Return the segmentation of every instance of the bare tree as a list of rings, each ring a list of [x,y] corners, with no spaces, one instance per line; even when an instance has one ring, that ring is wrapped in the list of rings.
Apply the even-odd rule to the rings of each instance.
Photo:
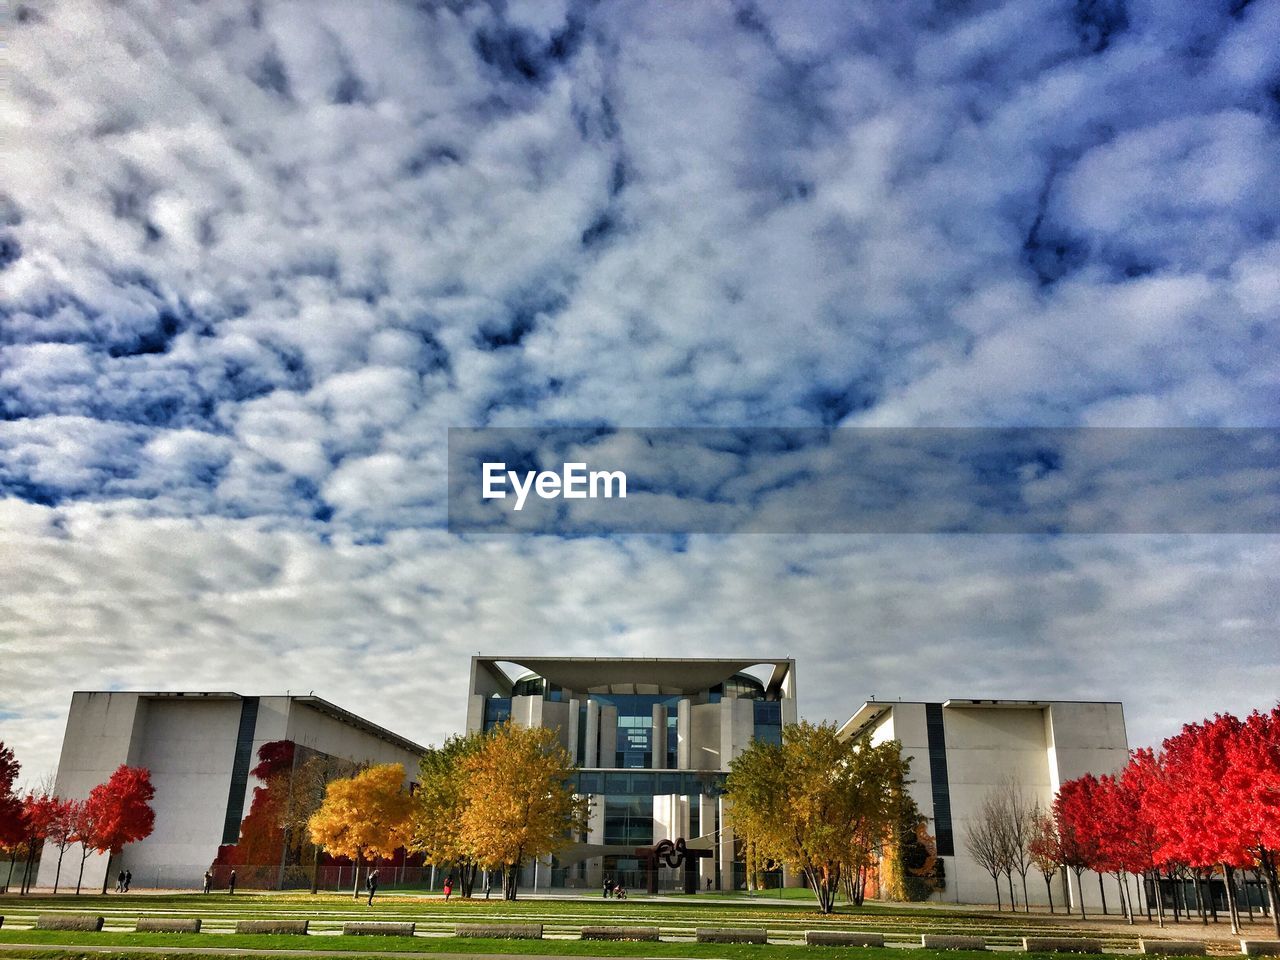
[[[1005,871],[1010,880],[1013,872],[1017,872],[1021,879],[1024,898],[1024,910],[1029,913],[1029,901],[1026,876],[1034,864],[1030,849],[1035,830],[1037,807],[1017,781],[1010,777],[1003,781],[996,792],[1003,814],[1003,830],[1006,853]],[[1012,887],[1009,893],[1013,901]]]
[[[1002,910],[1002,898],[999,882],[1000,875],[1005,872],[1009,854],[1009,846],[1006,834],[1003,805],[996,793],[989,793],[984,799],[975,817],[968,822],[965,841],[966,850],[973,859],[992,876],[996,891],[997,910]]]

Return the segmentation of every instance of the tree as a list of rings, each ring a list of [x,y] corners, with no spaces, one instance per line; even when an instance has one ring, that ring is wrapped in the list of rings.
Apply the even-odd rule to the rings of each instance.
[[[804,876],[823,914],[832,912],[843,874],[868,860],[890,835],[901,812],[899,797],[909,767],[896,740],[874,745],[867,739],[841,741],[833,725],[803,722],[784,727],[781,745],[755,740],[731,763],[726,788],[733,828],[751,838],[762,856],[784,863]]]
[[[1280,875],[1280,706],[1266,713],[1254,712],[1242,723],[1229,749],[1229,761],[1225,787],[1232,804],[1231,816],[1240,833],[1245,850],[1264,876],[1272,906],[1272,919],[1277,937],[1280,937]]]
[[[85,864],[89,856],[96,852],[100,846],[98,805],[86,801],[78,804],[72,823],[72,838],[81,845],[80,859],[75,893],[79,895],[81,891]]]
[[[514,900],[517,896],[519,871],[526,860],[551,854],[570,843],[573,835],[587,828],[588,799],[574,795],[574,766],[566,750],[559,743],[556,730],[520,728],[508,722],[493,729],[481,746],[461,761],[465,785],[459,824],[461,844],[475,863],[485,867],[502,867],[504,898]]]
[[[56,799],[48,793],[28,793],[23,800],[23,818],[24,832],[23,843],[26,859],[20,892],[23,896],[28,893],[35,878],[32,874],[32,868],[37,851],[42,847],[55,812]]]
[[[1009,884],[1011,908],[1016,908],[1012,884],[1012,874],[1019,873],[1024,896],[1024,910],[1029,912],[1029,901],[1026,878],[1033,864],[1029,849],[1029,845],[1033,834],[1036,806],[1016,780],[1008,778],[996,789],[996,800],[1001,820],[1001,838],[1004,848],[1004,871]]]
[[[974,861],[992,876],[997,896],[996,903],[998,911],[1002,909],[1002,903],[999,878],[1009,868],[1010,860],[1009,845],[1007,837],[1004,807],[996,792],[986,794],[976,816],[968,822],[965,842],[966,850]]]
[[[75,821],[78,816],[82,803],[74,800],[66,800],[54,797],[52,803],[46,834],[46,841],[58,851],[53,892],[57,894],[60,881],[60,874],[66,850],[75,843]]]
[[[0,848],[9,849],[21,843],[24,835],[22,811],[23,807],[22,801],[13,788],[22,765],[16,760],[13,750],[0,741]]]
[[[15,863],[23,847],[25,828],[23,816],[23,801],[13,788],[21,768],[12,750],[0,740],[0,848],[10,858],[9,875],[4,884],[5,889],[11,883]]]
[[[1051,813],[1043,810],[1037,805],[1034,809],[1031,834],[1028,845],[1028,853],[1034,865],[1043,875],[1046,885],[1049,906],[1051,913],[1055,912],[1052,893],[1052,879],[1064,865],[1060,841],[1058,835],[1055,821]]]
[[[154,811],[150,804],[155,792],[150,780],[149,769],[121,764],[111,775],[108,780],[92,789],[86,802],[91,805],[94,822],[94,846],[97,852],[108,854],[104,872],[102,893],[106,893],[112,858],[120,855],[125,845],[147,838],[154,828]]]
[[[1088,775],[1062,784],[1054,801],[1054,818],[1063,864],[1073,872],[1076,878],[1075,895],[1079,901],[1081,919],[1086,918],[1081,878],[1085,869],[1094,869],[1099,857],[1093,818],[1092,793],[1097,778]]]
[[[441,747],[429,749],[420,762],[419,784],[414,796],[413,849],[423,852],[430,863],[452,865],[459,879],[460,894],[466,899],[472,896],[478,864],[471,847],[465,843],[459,825],[463,822],[470,798],[464,766],[467,760],[479,753],[488,738],[486,733],[473,732],[464,736],[450,737]]]
[[[412,800],[404,786],[405,772],[401,763],[374,765],[348,778],[335,780],[328,784],[321,807],[309,818],[308,825],[312,842],[334,854],[354,860],[353,899],[358,898],[360,863],[365,854],[391,857],[397,848],[408,844],[411,837],[412,821]]]

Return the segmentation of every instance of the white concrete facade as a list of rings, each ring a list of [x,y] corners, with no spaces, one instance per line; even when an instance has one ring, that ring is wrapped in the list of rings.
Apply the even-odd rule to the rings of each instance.
[[[911,762],[909,791],[930,824],[945,865],[946,887],[940,898],[962,903],[994,903],[995,891],[991,876],[971,858],[965,847],[968,830],[987,795],[1009,782],[1016,783],[1028,798],[1048,810],[1060,784],[1090,772],[1096,775],[1116,772],[1126,764],[1129,754],[1122,704],[1099,702],[964,700],[954,699],[939,703],[907,702],[868,702],[840,728],[842,737],[869,736],[873,744],[896,739]],[[1033,905],[1049,902],[1042,874],[1033,869],[1027,879],[1027,897]],[[1079,895],[1074,876],[1054,880],[1054,902],[1059,906]],[[1096,909],[1102,903],[1096,876],[1085,874],[1083,888],[1085,907]],[[1115,879],[1104,878],[1110,906],[1119,903]],[[1022,882],[1015,872],[1014,883],[1018,903],[1023,902]],[[1007,904],[1009,891],[1002,877],[1001,895]],[[949,820],[951,844],[946,844]]]
[[[126,847],[121,857],[112,861],[111,871],[130,870],[138,887],[196,887],[230,829],[235,831],[249,808],[258,781],[247,772],[257,764],[258,749],[265,743],[286,739],[320,753],[360,763],[402,763],[409,778],[416,777],[421,747],[316,697],[245,697],[232,693],[77,692],[73,694],[55,787],[60,798],[83,799],[122,764],[148,768],[154,788],[155,827],[150,837]],[[86,888],[101,890],[107,858],[93,854],[85,865]],[[57,854],[46,846],[36,884],[53,886]],[[61,883],[74,882],[80,854],[76,846],[65,857]]]

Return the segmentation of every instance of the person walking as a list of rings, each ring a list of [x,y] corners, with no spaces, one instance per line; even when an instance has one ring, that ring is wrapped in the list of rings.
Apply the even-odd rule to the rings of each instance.
[[[228,883],[228,895],[234,895],[236,884],[236,871],[233,869],[230,873]]]
[[[453,880],[451,875],[445,877],[443,889],[446,902],[450,899],[453,888]]]
[[[366,879],[366,883],[368,891],[368,895],[367,906],[372,906],[372,902],[376,893],[378,885],[378,872],[375,870],[370,872]]]
[[[126,870],[124,876],[124,892],[129,892],[132,880],[132,875],[130,870]]]
[[[611,894],[613,884],[611,880],[608,876],[605,876],[603,880],[603,890],[602,894],[603,898],[609,898]]]
[[[125,871],[120,870],[117,877],[117,883],[114,891],[118,893],[123,893],[125,889]]]
[[[208,895],[211,891],[213,876],[211,871],[206,870],[203,877],[203,894]]]

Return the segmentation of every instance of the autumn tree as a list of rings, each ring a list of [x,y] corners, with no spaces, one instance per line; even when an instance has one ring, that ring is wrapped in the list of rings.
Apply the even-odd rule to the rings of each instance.
[[[405,771],[400,763],[374,765],[350,777],[332,781],[328,784],[322,804],[307,822],[312,841],[333,854],[350,858],[354,861],[353,900],[359,896],[359,877],[361,860],[367,855],[391,857],[397,848],[408,844],[411,838],[413,801],[405,787]]]
[[[734,829],[752,838],[761,855],[788,865],[804,876],[823,913],[831,913],[843,874],[872,847],[879,847],[891,833],[900,812],[898,797],[908,767],[895,740],[874,746],[868,739],[841,741],[833,725],[803,722],[785,727],[780,745],[756,740],[731,763],[725,790]]]
[[[432,864],[451,865],[459,880],[460,893],[465,899],[472,896],[478,864],[472,848],[465,842],[459,826],[463,821],[472,794],[467,788],[466,761],[477,754],[485,745],[487,733],[474,732],[463,736],[450,737],[441,747],[428,749],[420,763],[419,784],[414,796],[413,849],[422,852]]]
[[[11,883],[15,865],[23,846],[24,835],[23,802],[14,787],[21,768],[12,749],[0,741],[0,850],[5,852],[9,859],[9,874],[4,885],[5,890]]]
[[[96,850],[107,855],[102,892],[106,894],[112,858],[120,855],[126,845],[146,838],[153,831],[155,815],[150,803],[155,793],[148,769],[121,764],[111,775],[106,782],[93,787],[86,801],[92,808],[94,820],[94,845]]]
[[[27,895],[34,880],[33,865],[38,851],[42,848],[55,812],[56,800],[49,792],[30,792],[24,797],[22,819],[24,832],[21,853],[25,855],[26,860],[22,877],[20,894]]]
[[[1081,919],[1086,918],[1081,876],[1086,869],[1093,869],[1099,859],[1091,795],[1095,778],[1087,776],[1063,783],[1055,798],[1053,811],[1060,852],[1063,864],[1074,873],[1076,880],[1075,895],[1079,902]]]
[[[87,859],[96,852],[101,844],[99,830],[99,805],[85,801],[77,804],[72,821],[72,837],[80,846],[80,855],[75,894],[79,895],[82,889],[84,869]]]
[[[82,805],[80,801],[53,798],[46,834],[46,842],[57,850],[57,858],[53,891],[55,895],[58,891],[62,866],[66,851],[76,842],[75,829],[75,821]]]
[[[1028,843],[1028,854],[1033,864],[1043,875],[1046,887],[1050,912],[1055,913],[1052,888],[1052,879],[1064,865],[1060,843],[1054,818],[1051,812],[1044,811],[1038,805],[1033,809],[1031,831]]]
[[[1255,711],[1243,722],[1229,750],[1228,789],[1234,799],[1233,817],[1245,850],[1264,877],[1272,906],[1272,919],[1276,934],[1280,938],[1280,841],[1280,706],[1265,713]]]
[[[478,866],[502,868],[504,898],[516,900],[520,868],[529,859],[552,854],[572,841],[572,835],[587,829],[588,800],[574,795],[574,765],[553,729],[517,727],[509,722],[494,728],[478,748],[461,760],[463,779],[463,803],[458,824],[461,846]]]

